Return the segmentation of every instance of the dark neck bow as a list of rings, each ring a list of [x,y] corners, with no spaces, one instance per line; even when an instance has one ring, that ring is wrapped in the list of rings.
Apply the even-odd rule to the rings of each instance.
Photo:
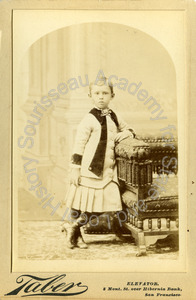
[[[102,109],[101,112],[101,116],[105,116],[110,115],[111,117],[112,110],[108,108],[104,109]]]
[[[108,108],[104,109],[99,109],[95,107],[89,112],[89,113],[93,114],[99,122],[101,124],[102,124],[105,116],[109,115],[114,123],[115,123],[118,128],[119,126],[118,120],[116,115],[112,110]]]

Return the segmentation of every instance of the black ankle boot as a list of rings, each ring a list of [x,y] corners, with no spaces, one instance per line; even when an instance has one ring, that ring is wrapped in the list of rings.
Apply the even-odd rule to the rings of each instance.
[[[67,223],[68,224],[63,224],[62,228],[62,232],[65,232],[66,234],[66,242],[67,248],[72,249],[77,246],[76,243],[76,238],[75,238],[77,231],[77,227]]]
[[[84,249],[88,248],[82,237],[80,229],[84,224],[84,217],[80,216],[79,218],[74,221],[70,223],[64,223],[62,226],[62,231],[64,231],[66,232],[67,242],[67,246],[69,249],[73,249],[74,247],[78,247],[82,249]]]
[[[114,214],[112,214],[113,221],[112,224],[112,230],[115,235],[121,240],[123,240],[122,229],[120,226],[119,221],[115,212]]]
[[[76,232],[74,238],[74,244],[81,249],[87,249],[88,247],[86,243],[84,242],[80,229],[80,227],[79,227]]]

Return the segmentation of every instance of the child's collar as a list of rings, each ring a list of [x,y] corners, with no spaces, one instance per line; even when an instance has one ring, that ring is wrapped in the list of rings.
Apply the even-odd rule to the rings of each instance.
[[[95,106],[93,107],[97,109],[97,110],[101,111],[102,116],[103,115],[107,115],[111,113],[111,109],[108,107],[104,109],[101,109]]]

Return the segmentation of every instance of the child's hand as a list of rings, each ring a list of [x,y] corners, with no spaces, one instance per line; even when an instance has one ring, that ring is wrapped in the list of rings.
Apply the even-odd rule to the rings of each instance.
[[[124,139],[129,138],[127,137],[133,138],[134,136],[132,132],[128,130],[124,130],[124,131],[117,133],[116,137],[115,138],[115,143],[119,143],[120,142]]]
[[[78,186],[80,179],[80,168],[72,168],[70,176],[70,183],[76,185],[74,186]]]

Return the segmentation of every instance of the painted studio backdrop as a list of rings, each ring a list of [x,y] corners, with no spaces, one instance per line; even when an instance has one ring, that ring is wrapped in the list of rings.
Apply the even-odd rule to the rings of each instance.
[[[18,145],[14,152],[14,191],[18,198],[17,204],[18,220],[22,222],[26,220],[60,220],[60,205],[58,212],[51,216],[52,208],[63,201],[67,191],[69,179],[69,167],[77,125],[92,106],[91,100],[88,96],[88,83],[95,79],[100,70],[109,78],[112,74],[115,96],[112,102],[111,108],[118,112],[134,129],[138,136],[144,137],[149,136],[159,137],[161,128],[167,127],[169,123],[177,126],[176,74],[174,64],[169,54],[162,44],[151,36],[137,29],[123,25],[103,22],[104,23],[86,23],[78,25],[74,25],[56,30],[43,36],[31,45],[20,63],[20,72],[17,79],[17,92],[14,102],[14,141]],[[44,203],[36,193],[36,185],[47,189],[47,194],[51,198],[51,206],[43,207]],[[145,89],[148,94],[148,98],[153,97],[152,101],[147,102],[139,100],[137,94],[140,89]],[[153,120],[162,109],[161,117],[167,116],[158,120]],[[152,105],[155,99],[159,105],[159,111],[156,106]],[[36,173],[37,175],[28,176],[32,173]]]

